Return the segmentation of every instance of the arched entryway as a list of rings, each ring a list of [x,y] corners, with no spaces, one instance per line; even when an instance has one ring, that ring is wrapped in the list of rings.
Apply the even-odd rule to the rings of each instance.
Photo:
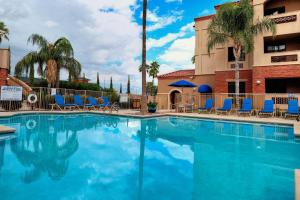
[[[176,100],[176,96],[181,93],[179,90],[174,90],[170,92],[169,97],[170,100],[169,105],[170,105],[169,108],[171,109],[175,109],[175,104],[177,103]]]

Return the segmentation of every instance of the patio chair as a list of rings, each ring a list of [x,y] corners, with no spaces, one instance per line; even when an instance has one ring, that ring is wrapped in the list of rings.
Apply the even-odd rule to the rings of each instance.
[[[207,112],[211,113],[213,109],[214,105],[213,100],[214,99],[210,98],[206,100],[205,105],[204,107],[199,107],[198,109],[199,113],[203,112]]]
[[[288,103],[288,109],[284,116],[285,116],[286,119],[288,116],[297,117],[299,114],[299,109],[298,100],[289,100]]]
[[[241,109],[237,111],[238,115],[243,114],[249,114],[250,117],[253,113],[252,104],[252,99],[244,99],[243,101],[243,105],[242,109]]]
[[[274,116],[275,112],[274,111],[274,104],[273,100],[265,100],[264,103],[264,108],[258,112],[259,117],[260,116],[265,115]]]
[[[66,104],[63,96],[61,95],[56,95],[54,96],[55,104],[50,104],[52,105],[52,109],[50,110],[53,110],[54,106],[60,109],[61,110],[65,109],[69,108],[67,109],[72,109],[76,107],[76,105],[74,104]]]
[[[90,96],[87,98],[89,103],[90,104],[96,108],[102,108],[102,104],[98,104],[96,99],[93,97]]]
[[[223,105],[223,107],[221,108],[219,108],[215,111],[217,111],[217,114],[223,114],[221,113],[229,114],[232,110],[232,99],[225,99]]]
[[[77,108],[81,108],[85,109],[86,108],[90,109],[94,108],[94,106],[90,104],[85,104],[82,99],[80,95],[74,95],[73,98],[74,98],[74,102]]]
[[[104,101],[102,102],[104,103],[100,104],[102,109],[105,111],[106,109],[110,109],[111,112],[113,110],[118,111],[119,109],[119,105],[117,103],[111,104],[109,98],[107,96],[104,96],[100,98]]]

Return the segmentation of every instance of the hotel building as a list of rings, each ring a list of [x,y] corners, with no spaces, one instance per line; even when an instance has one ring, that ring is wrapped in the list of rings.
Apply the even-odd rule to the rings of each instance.
[[[277,33],[275,38],[268,32],[260,35],[254,38],[254,51],[248,55],[243,55],[240,64],[240,93],[300,93],[300,0],[252,0],[254,11],[254,19],[260,19],[266,16],[273,19],[277,25]],[[178,80],[184,79],[200,86],[204,84],[211,86],[214,93],[234,93],[235,89],[234,76],[234,67],[233,44],[229,43],[223,46],[218,46],[212,50],[211,54],[208,56],[207,47],[207,43],[208,37],[207,28],[214,15],[195,18],[195,69],[183,70],[173,72],[161,75],[158,78],[159,109],[167,109],[174,103],[175,93],[197,94],[199,90],[186,88],[182,91],[181,89],[167,86],[171,83]],[[217,12],[220,5],[216,5],[214,10]]]

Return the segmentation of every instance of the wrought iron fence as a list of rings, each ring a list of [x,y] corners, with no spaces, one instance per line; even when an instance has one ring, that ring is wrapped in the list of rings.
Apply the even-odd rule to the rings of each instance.
[[[187,111],[191,112],[196,111],[198,107],[204,107],[207,99],[212,98],[214,101],[214,108],[221,108],[223,105],[225,99],[229,98],[233,100],[233,109],[237,109],[242,107],[244,99],[248,98],[252,99],[253,107],[254,110],[261,110],[264,104],[264,100],[273,100],[274,104],[274,108],[278,116],[281,111],[288,109],[288,100],[300,100],[300,94],[282,94],[278,93],[274,94],[268,93],[264,94],[248,93],[241,94],[237,97],[232,93],[224,93],[202,94],[181,94],[179,93],[175,95],[175,101],[172,103],[168,94],[164,95],[160,94],[157,98],[158,106],[159,109],[165,109],[179,111],[178,108],[183,107],[188,107]],[[236,103],[239,102],[239,105]]]
[[[119,94],[112,92],[81,90],[67,89],[61,88],[57,88],[53,89],[49,88],[37,87],[39,88],[32,88],[32,92],[23,92],[22,99],[21,101],[0,101],[0,112],[9,111],[20,111],[43,110],[51,110],[51,105],[55,103],[54,94],[59,94],[64,96],[65,103],[73,103],[73,95],[80,95],[85,104],[89,104],[87,97],[91,96],[97,99],[98,103],[102,103],[102,99],[99,97],[107,96],[111,103],[112,104],[116,102],[118,103],[121,109],[139,109],[138,105],[136,105],[141,96],[133,94],[129,95],[128,102],[119,103]],[[30,98],[34,95],[34,96],[31,101]]]

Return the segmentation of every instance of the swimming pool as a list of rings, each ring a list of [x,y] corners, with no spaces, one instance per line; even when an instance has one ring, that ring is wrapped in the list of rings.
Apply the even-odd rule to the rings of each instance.
[[[22,115],[0,120],[0,124],[8,125],[17,129],[15,137],[0,139],[0,199],[106,199],[126,200],[139,199],[149,200],[188,199],[203,200],[210,199],[294,199],[294,170],[300,168],[300,141],[293,137],[293,127],[261,124],[256,124],[194,119],[186,118],[166,117],[147,119],[141,119],[91,114],[78,114],[74,115]]]

